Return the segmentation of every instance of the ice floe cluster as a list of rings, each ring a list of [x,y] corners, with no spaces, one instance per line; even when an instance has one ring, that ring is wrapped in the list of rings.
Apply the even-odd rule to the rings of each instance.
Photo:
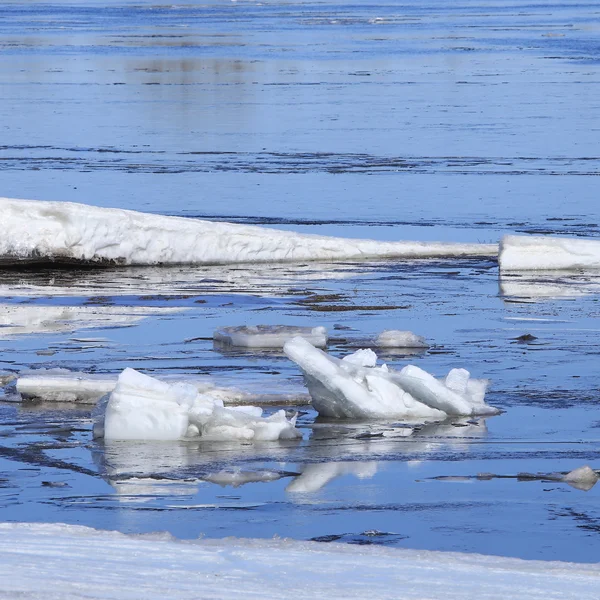
[[[285,354],[301,368],[315,409],[320,415],[335,418],[367,419],[390,418],[443,419],[449,416],[462,415],[487,415],[498,414],[497,410],[485,404],[484,399],[488,381],[470,378],[469,372],[463,369],[452,369],[443,380],[439,380],[417,366],[409,365],[398,371],[393,371],[385,365],[376,366],[377,356],[371,349],[360,350],[342,359],[337,359],[316,348],[298,336],[284,345]]]
[[[0,238],[0,262],[11,263],[23,261],[44,262],[91,262],[130,265],[183,264],[218,264],[352,259],[393,257],[402,258],[454,257],[480,255],[489,256],[497,254],[497,244],[464,244],[437,242],[388,242],[340,238],[303,234],[260,227],[149,214],[120,209],[102,208],[67,202],[53,202],[0,198],[0,211],[3,221],[3,234]]]
[[[236,440],[271,441],[283,439],[295,439],[301,436],[295,426],[295,416],[290,419],[286,417],[285,411],[281,410],[265,418],[261,408],[250,406],[224,407],[222,400],[208,394],[199,393],[195,386],[184,383],[169,384],[128,368],[120,374],[115,389],[99,404],[93,435],[110,440],[175,440],[200,436],[204,439],[213,441]]]

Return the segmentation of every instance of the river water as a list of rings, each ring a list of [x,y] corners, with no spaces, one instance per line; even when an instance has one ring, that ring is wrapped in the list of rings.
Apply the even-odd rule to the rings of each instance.
[[[271,266],[9,270],[0,272],[0,371],[11,375],[35,367],[115,374],[128,365],[154,375],[200,375],[256,393],[297,395],[303,439],[294,444],[100,443],[92,440],[89,406],[15,402],[9,384],[0,403],[0,503],[4,520],[69,522],[129,532],[168,531],[178,537],[275,536],[580,561],[600,561],[600,514],[597,487],[586,492],[535,474],[565,472],[584,464],[600,469],[598,327],[600,278],[593,273],[500,276],[495,260],[462,259],[449,261],[395,261]],[[506,233],[599,236],[600,12],[594,3],[469,1],[456,5],[434,0],[401,3],[212,1],[160,4],[147,0],[24,2],[5,0],[0,7],[0,194],[7,197],[70,201],[173,215],[258,224],[297,231],[388,240],[496,242]],[[393,368],[413,363],[438,376],[458,366],[492,381],[486,402],[505,411],[493,419],[457,420],[408,431],[403,423],[334,423],[322,421],[301,400],[305,393],[299,370],[279,352],[224,352],[211,343],[215,328],[243,324],[325,325],[332,337],[328,350],[338,357],[366,345],[383,329],[409,329],[429,339],[432,348],[414,355],[387,353],[380,357]]]

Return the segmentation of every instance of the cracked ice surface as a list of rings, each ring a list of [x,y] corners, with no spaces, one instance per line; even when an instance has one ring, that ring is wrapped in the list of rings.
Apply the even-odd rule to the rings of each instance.
[[[342,359],[337,359],[314,347],[302,338],[295,338],[285,343],[284,350],[288,357],[301,368],[315,409],[322,416],[337,418],[420,418],[443,419],[449,416],[490,415],[499,413],[496,409],[485,404],[484,399],[488,381],[471,379],[469,372],[463,369],[452,369],[443,381],[439,380],[418,367],[409,364],[398,372],[389,370],[386,365],[376,366],[376,354],[370,350],[361,350]]]
[[[0,240],[0,263],[13,263],[22,261],[45,262],[94,262],[133,265],[180,264],[215,264],[375,258],[423,258],[473,256],[496,256],[497,244],[465,244],[434,242],[387,242],[338,238],[295,233],[253,226],[147,214],[134,211],[94,207],[81,204],[0,198],[0,212],[3,218],[3,234]]]

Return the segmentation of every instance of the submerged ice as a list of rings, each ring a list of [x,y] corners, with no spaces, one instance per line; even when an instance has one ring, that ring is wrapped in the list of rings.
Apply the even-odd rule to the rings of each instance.
[[[201,436],[203,440],[220,441],[234,440],[249,441],[269,441],[300,438],[300,434],[295,427],[295,416],[288,420],[283,409],[267,417],[262,417],[262,408],[251,406],[223,407],[223,401],[207,393],[199,393],[195,386],[184,383],[169,384],[128,368],[120,374],[115,388],[98,407],[98,412],[94,430],[95,437],[103,437],[108,440],[175,440]]]
[[[284,350],[287,356],[301,368],[315,410],[322,416],[337,418],[366,418],[443,419],[449,416],[490,415],[499,413],[496,409],[485,404],[484,399],[488,381],[471,378],[469,372],[463,369],[452,369],[443,380],[439,380],[417,366],[409,365],[398,371],[389,370],[386,365],[376,366],[377,357],[372,350],[360,350],[342,359],[337,359],[316,348],[302,338],[295,338],[285,343]]]
[[[248,326],[226,327],[215,330],[213,337],[214,341],[220,344],[231,346],[249,348],[270,348],[281,349],[286,341],[294,337],[299,336],[307,340],[316,347],[326,347],[328,339],[326,327],[302,327],[278,325],[250,325]]]
[[[3,220],[3,233],[0,239],[0,263],[31,262],[91,262],[129,265],[250,263],[375,258],[431,258],[481,255],[494,257],[497,253],[497,245],[432,242],[388,242],[328,237],[290,232],[254,226],[148,214],[127,210],[96,207],[73,203],[24,200],[0,198],[0,210]]]

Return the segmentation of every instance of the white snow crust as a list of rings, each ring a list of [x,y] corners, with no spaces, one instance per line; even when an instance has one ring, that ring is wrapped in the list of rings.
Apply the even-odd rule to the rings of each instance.
[[[398,330],[385,330],[376,337],[375,345],[381,348],[428,348],[429,346],[425,338],[410,331]]]
[[[274,348],[281,349],[286,341],[298,335],[317,347],[326,347],[328,339],[326,327],[300,327],[280,325],[257,325],[255,326],[242,326],[224,327],[216,330],[213,336],[214,340],[219,343],[232,346],[250,348]]]
[[[378,258],[431,258],[481,255],[492,256],[497,254],[497,245],[432,242],[384,242],[369,240],[359,240],[310,235],[246,225],[155,215],[126,210],[94,207],[81,204],[0,198],[3,229],[0,239],[0,262],[39,261],[68,261],[103,262],[128,265],[187,264],[218,264]]]
[[[600,240],[590,239],[569,238],[553,236],[517,236],[509,235],[503,237],[500,243],[499,260],[500,269],[507,271],[533,271],[591,269],[600,269]]]
[[[109,600],[163,600],[167,598],[175,600],[262,598],[286,600],[295,595],[307,600],[356,600],[368,597],[380,600],[500,600],[514,599],[541,600],[597,600],[600,580],[600,565],[536,561],[482,555],[286,540],[248,540],[232,538],[217,540],[177,541],[164,534],[134,536],[65,524],[0,523],[0,597],[34,600]]]
[[[203,440],[218,441],[238,440],[243,441],[273,441],[281,439],[295,439],[302,436],[295,427],[295,416],[288,420],[283,409],[267,417],[262,417],[262,408],[250,406],[224,407],[223,401],[207,393],[199,393],[195,386],[185,383],[168,384],[128,368],[120,374],[115,388],[105,402],[98,405],[99,414],[94,429],[95,436],[111,440],[175,440],[201,436]]]
[[[398,372],[389,370],[386,365],[375,366],[376,355],[370,350],[361,350],[341,360],[328,355],[301,338],[295,338],[285,343],[284,350],[287,356],[301,368],[314,407],[320,415],[335,418],[375,419],[379,418],[430,419],[443,419],[449,416],[491,415],[499,412],[483,402],[488,381],[471,379],[469,372],[463,369],[453,369],[442,382],[418,367],[409,364]]]

